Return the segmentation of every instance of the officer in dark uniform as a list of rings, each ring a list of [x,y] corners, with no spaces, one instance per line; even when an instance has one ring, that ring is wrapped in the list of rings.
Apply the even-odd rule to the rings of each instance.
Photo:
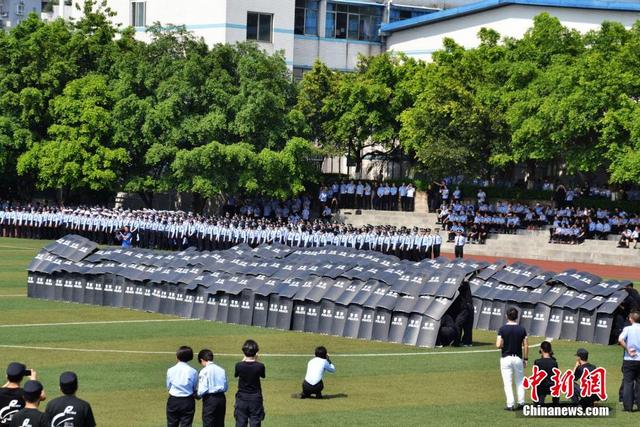
[[[40,381],[30,380],[25,383],[23,391],[23,395],[25,402],[25,407],[14,415],[9,426],[12,427],[22,427],[26,426],[33,427],[50,427],[50,420],[46,414],[38,410],[39,404],[47,398],[43,387]]]
[[[30,376],[32,380],[36,378],[35,370],[27,370],[25,364],[14,362],[9,364],[6,371],[7,377],[7,381],[0,389],[0,427],[9,426],[13,416],[25,406],[25,402],[23,396],[23,390],[21,387],[21,382],[25,376]]]
[[[78,388],[78,380],[77,375],[73,372],[65,372],[60,375],[60,390],[64,395],[52,400],[48,403],[45,412],[51,421],[52,426],[67,425],[72,425],[75,427],[95,427],[96,423],[94,417],[90,404],[83,400],[76,397],[75,394]]]

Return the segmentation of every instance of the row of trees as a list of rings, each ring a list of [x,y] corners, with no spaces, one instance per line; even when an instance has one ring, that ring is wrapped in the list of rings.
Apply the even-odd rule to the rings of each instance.
[[[133,30],[113,27],[109,9],[87,0],[83,19],[73,23],[60,20],[45,24],[32,15],[9,33],[0,33],[0,194],[29,197],[32,190],[62,189],[62,196],[78,191],[109,192],[119,190],[136,192],[149,204],[154,193],[175,189],[193,192],[199,202],[221,193],[242,192],[284,198],[304,191],[306,184],[318,180],[317,160],[323,155],[349,155],[360,170],[365,151],[387,154],[403,150],[434,178],[450,175],[485,176],[523,164],[533,171],[542,164],[559,164],[569,173],[607,170],[613,183],[640,183],[640,25],[628,30],[619,24],[605,23],[600,30],[583,35],[562,27],[558,20],[543,13],[521,40],[502,39],[494,30],[481,30],[479,48],[466,50],[449,39],[429,64],[391,53],[363,59],[354,73],[337,73],[318,61],[299,83],[293,81],[282,54],[268,55],[252,44],[208,46],[181,28],[150,27],[151,42],[136,41]]]
[[[223,192],[247,192],[283,198],[304,190],[303,183],[317,179],[318,148],[300,137],[303,118],[295,114],[296,88],[282,55],[269,56],[252,44],[218,45],[212,48],[179,27],[167,29],[157,25],[150,28],[151,43],[135,40],[133,28],[121,30],[110,24],[110,10],[89,0],[85,5],[85,17],[75,23],[59,20],[45,24],[33,14],[8,34],[0,30],[0,173],[3,178],[2,191],[8,196],[24,193],[27,198],[30,189],[62,189],[62,198],[78,191],[100,192],[122,190],[138,193],[150,205],[154,193],[175,189],[194,192],[202,200]]]
[[[540,166],[559,165],[566,174],[608,172],[612,183],[640,183],[640,23],[628,31],[619,23],[605,22],[599,30],[584,35],[562,26],[556,18],[541,13],[522,39],[503,39],[495,30],[483,29],[479,32],[480,47],[466,50],[451,39],[445,40],[444,49],[434,53],[430,63],[418,62],[402,57],[386,55],[362,60],[356,73],[350,74],[334,73],[318,62],[302,80],[297,107],[304,115],[311,130],[310,138],[344,153],[357,153],[365,144],[376,143],[390,151],[398,144],[434,177],[464,174],[468,176],[485,176],[501,171],[507,171],[515,165],[525,165],[532,174]]]

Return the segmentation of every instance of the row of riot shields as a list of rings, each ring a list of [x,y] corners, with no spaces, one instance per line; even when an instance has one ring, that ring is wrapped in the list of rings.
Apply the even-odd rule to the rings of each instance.
[[[536,272],[533,277],[546,276],[544,283],[534,279],[530,288],[526,281],[516,284],[512,281],[502,282],[504,274],[485,275],[485,279],[476,276],[470,282],[473,297],[474,313],[474,328],[496,331],[505,323],[506,310],[512,306],[519,310],[519,321],[529,334],[535,336],[609,344],[613,332],[614,318],[626,296],[625,282],[619,281],[604,282],[592,275],[570,271],[557,274]]]
[[[505,321],[505,310],[512,306],[519,309],[521,322],[530,335],[604,343],[609,343],[614,315],[625,295],[625,282],[603,281],[597,276],[572,270],[554,274],[526,264],[498,262],[491,264],[462,260],[451,261],[441,258],[414,263],[379,253],[346,248],[306,248],[297,250],[281,245],[263,245],[256,248],[240,245],[224,251],[200,252],[190,249],[174,253],[135,249],[112,248],[98,249],[95,243],[71,234],[42,249],[28,267],[28,293],[29,297],[88,304],[129,308],[199,319],[374,340],[387,341],[429,347],[435,345],[442,317],[458,296],[462,282],[469,282],[474,306],[474,328],[496,331]]]
[[[451,298],[422,295],[417,297],[397,294],[385,285],[347,282],[346,286],[339,280],[324,278],[320,285],[307,288],[299,284],[279,286],[264,285],[253,287],[235,285],[231,282],[208,284],[192,280],[191,284],[132,280],[119,274],[108,273],[91,275],[56,271],[51,273],[33,272],[28,273],[28,293],[30,297],[103,306],[121,307],[189,318],[340,336],[360,339],[386,341],[433,348],[436,341],[441,318],[458,295],[454,294]],[[317,292],[324,285],[325,292]]]

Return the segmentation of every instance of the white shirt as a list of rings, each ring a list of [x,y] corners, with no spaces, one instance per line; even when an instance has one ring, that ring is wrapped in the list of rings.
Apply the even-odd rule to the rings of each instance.
[[[311,385],[315,385],[322,381],[324,371],[332,372],[333,374],[336,370],[335,366],[325,359],[317,357],[315,357],[308,362],[306,375],[304,380]]]

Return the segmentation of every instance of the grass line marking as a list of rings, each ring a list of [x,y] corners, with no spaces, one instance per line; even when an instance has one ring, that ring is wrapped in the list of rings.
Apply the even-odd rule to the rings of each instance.
[[[27,297],[27,295],[25,294],[8,294],[4,295],[0,294],[0,298],[7,297]]]
[[[9,249],[18,250],[33,251],[36,249],[32,248],[24,247],[14,246],[0,245],[0,249]]]
[[[8,345],[0,344],[0,348],[38,350],[59,351],[99,353],[134,354],[144,354],[175,355],[175,351],[157,351],[135,350],[99,349],[36,346],[16,345]],[[485,350],[442,351],[424,352],[390,353],[347,353],[343,354],[337,353],[332,353],[330,357],[388,357],[411,356],[438,355],[448,355],[478,353],[485,353],[498,352],[498,349]],[[299,354],[292,353],[290,354],[266,353],[259,355],[263,357],[309,357],[309,353]],[[228,357],[238,356],[238,353],[216,353],[217,356]],[[540,344],[529,345],[530,348],[539,346]]]
[[[193,321],[198,319],[135,319],[131,320],[100,321],[78,322],[71,322],[49,323],[25,324],[0,324],[0,328],[8,328],[31,327],[63,326],[68,326],[72,325],[74,326],[85,325],[108,324],[116,324],[139,323],[168,322],[180,322]]]

